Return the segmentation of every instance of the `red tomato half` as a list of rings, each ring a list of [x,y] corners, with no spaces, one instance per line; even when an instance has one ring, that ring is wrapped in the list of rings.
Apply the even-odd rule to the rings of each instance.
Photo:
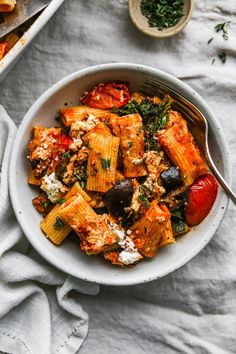
[[[218,186],[214,177],[209,174],[207,174],[198,178],[197,178],[195,182],[191,185],[189,192],[188,201],[187,205],[185,209],[185,215],[186,221],[188,225],[193,226],[199,224],[208,214],[216,198]]]
[[[84,95],[81,99],[82,102],[92,108],[105,109],[119,108],[127,104],[131,97],[129,90],[126,84],[117,82],[113,82],[115,83],[100,84]]]

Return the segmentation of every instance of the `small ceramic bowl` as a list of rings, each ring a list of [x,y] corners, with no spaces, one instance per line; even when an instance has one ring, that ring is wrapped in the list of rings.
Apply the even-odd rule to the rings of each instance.
[[[27,183],[28,174],[27,145],[31,138],[32,130],[35,125],[41,125],[50,127],[56,125],[55,117],[59,108],[67,104],[72,105],[79,105],[79,97],[98,83],[119,80],[129,82],[131,92],[138,91],[144,86],[146,81],[153,79],[173,89],[198,107],[208,120],[209,126],[209,146],[212,157],[226,181],[230,184],[231,178],[231,172],[228,147],[220,126],[214,115],[200,96],[191,88],[176,78],[166,73],[151,67],[129,63],[111,63],[83,69],[68,76],[51,87],[33,104],[24,118],[19,128],[12,150],[9,181],[12,204],[19,224],[33,246],[44,258],[63,271],[76,277],[97,283],[111,285],[131,285],[150,281],[161,277],[181,267],[202,250],[210,240],[223,219],[229,199],[219,187],[216,201],[207,217],[197,226],[184,236],[178,239],[176,243],[166,248],[159,249],[157,256],[143,261],[135,267],[127,269],[116,267],[105,261],[101,257],[87,256],[81,251],[79,245],[70,240],[66,239],[61,246],[55,246],[44,236],[39,225],[42,218],[34,208],[31,200],[39,193]],[[212,262],[217,261],[212,258]]]
[[[184,4],[183,11],[184,15],[175,26],[167,28],[160,30],[156,27],[150,27],[148,23],[148,19],[142,14],[141,9],[141,0],[129,0],[129,8],[130,16],[135,26],[141,31],[145,34],[157,38],[166,38],[174,35],[181,31],[185,27],[189,21],[191,17],[193,11],[194,5],[194,0],[183,0]]]

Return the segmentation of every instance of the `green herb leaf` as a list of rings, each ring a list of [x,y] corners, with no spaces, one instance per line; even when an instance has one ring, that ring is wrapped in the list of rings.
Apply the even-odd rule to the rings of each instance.
[[[214,58],[213,57],[211,65],[212,64],[213,65],[214,64],[216,59]]]
[[[107,159],[103,158],[102,156],[100,159],[102,167],[102,168],[106,170],[110,168],[111,158]]]
[[[226,28],[226,25],[227,27],[230,23],[230,21],[227,22],[219,23],[215,26],[216,33],[217,32],[223,31],[221,32],[223,32],[222,37],[226,40],[228,40],[229,37],[228,32]]]
[[[56,230],[58,230],[62,229],[65,225],[64,221],[59,217],[56,217],[56,221],[53,226]]]
[[[150,203],[146,194],[140,194],[138,197],[139,201],[143,204],[144,207],[148,209],[150,205]]]
[[[121,108],[120,109],[116,108],[112,109],[112,112],[120,116],[128,115],[130,114],[139,113],[138,108],[138,104],[135,100],[131,100],[130,102]]]
[[[226,62],[227,56],[225,52],[223,51],[219,53],[218,56],[220,60],[221,60],[223,64]]]
[[[68,151],[63,153],[62,154],[62,158],[65,159],[70,159],[70,152]]]
[[[152,194],[152,191],[143,184],[142,183],[139,187],[139,194],[138,199],[142,204],[144,207],[148,209],[150,205],[150,203],[148,197],[148,196]]]
[[[81,188],[84,189],[86,185],[85,181],[81,181],[80,184]]]
[[[55,202],[58,204],[62,204],[67,200],[64,198],[60,198],[62,199],[59,199]]]
[[[128,145],[129,148],[133,146],[133,142],[131,140],[130,142],[129,140]]]
[[[210,44],[214,39],[214,37],[213,37],[209,39],[207,43],[208,44]]]
[[[80,181],[83,179],[79,176],[81,175],[75,174],[74,174],[74,177]]]

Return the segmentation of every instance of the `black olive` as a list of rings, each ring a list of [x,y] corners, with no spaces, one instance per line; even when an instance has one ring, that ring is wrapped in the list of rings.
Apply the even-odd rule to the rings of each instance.
[[[134,191],[133,185],[131,180],[122,180],[124,181],[119,181],[115,186],[104,194],[104,200],[106,204],[108,210],[112,215],[117,216],[115,217],[122,216],[124,213],[124,208],[129,207],[131,202]]]
[[[98,208],[94,207],[96,213],[100,215],[107,214],[107,212],[108,212],[106,207],[100,207]]]
[[[181,176],[178,168],[172,166],[167,170],[161,173],[161,179],[166,190],[168,192],[182,185],[182,178]]]

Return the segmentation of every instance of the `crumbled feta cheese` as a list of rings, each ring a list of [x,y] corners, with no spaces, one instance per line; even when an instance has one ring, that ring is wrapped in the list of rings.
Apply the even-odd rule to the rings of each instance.
[[[57,178],[56,180],[55,172],[54,172],[49,175],[45,175],[42,179],[41,189],[45,192],[46,192],[49,199],[52,203],[56,203],[62,196],[67,190],[67,189]]]
[[[130,252],[130,251],[123,250],[119,255],[118,260],[119,261],[124,264],[127,265],[132,264],[138,261],[142,258],[141,254],[137,251]]]
[[[141,165],[143,163],[144,159],[142,157],[141,159],[137,158],[133,158],[132,160],[132,164],[133,163],[136,165]]]
[[[96,126],[100,121],[94,115],[90,114],[89,113],[86,120],[79,120],[72,124],[71,129],[71,130],[80,131],[81,133],[85,133],[87,132]]]
[[[79,137],[75,137],[77,138],[73,138],[73,142],[70,144],[69,149],[70,149],[74,151],[78,150],[82,145],[82,143],[83,143],[81,138]]]
[[[119,228],[119,226],[115,223],[110,223],[108,224],[112,231],[116,234],[118,238],[118,242],[119,246],[123,249],[119,255],[118,260],[122,263],[126,265],[132,264],[138,261],[142,258],[142,256],[138,251],[134,243],[130,237],[126,235],[124,230]],[[131,235],[131,230],[127,230],[127,234]]]

